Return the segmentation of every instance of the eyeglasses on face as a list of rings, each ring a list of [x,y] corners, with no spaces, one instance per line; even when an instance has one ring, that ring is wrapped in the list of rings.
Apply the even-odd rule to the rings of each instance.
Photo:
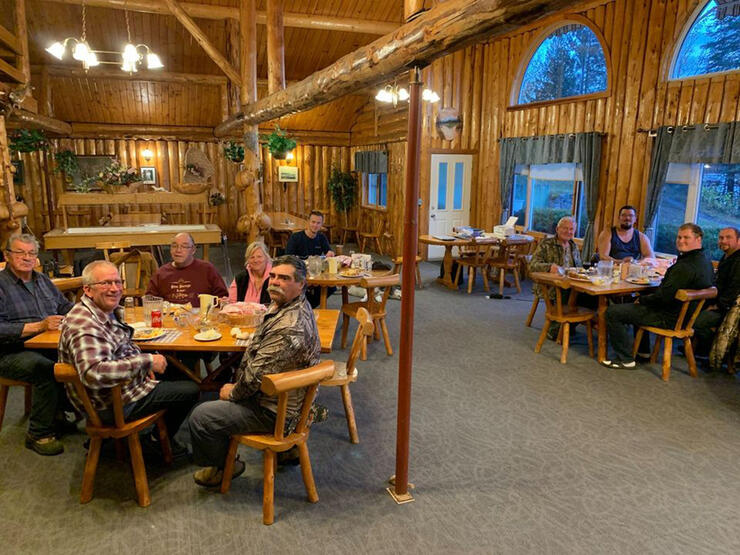
[[[29,258],[33,258],[37,257],[38,253],[38,251],[28,251],[10,250],[10,249],[6,251],[22,258],[29,257]]]
[[[114,287],[122,288],[123,284],[122,280],[105,280],[97,282],[92,283],[89,285],[98,285],[105,288],[110,288]]]
[[[180,250],[185,251],[195,248],[194,247],[193,245],[184,245],[174,244],[174,243],[170,245],[170,249],[174,251]]]

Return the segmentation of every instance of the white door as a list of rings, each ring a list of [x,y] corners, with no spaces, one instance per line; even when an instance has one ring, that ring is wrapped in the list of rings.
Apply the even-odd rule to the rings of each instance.
[[[429,229],[429,235],[451,235],[453,227],[469,225],[471,179],[472,169],[472,155],[455,155],[431,154]],[[428,259],[441,259],[445,251],[444,247],[436,246],[428,246]]]

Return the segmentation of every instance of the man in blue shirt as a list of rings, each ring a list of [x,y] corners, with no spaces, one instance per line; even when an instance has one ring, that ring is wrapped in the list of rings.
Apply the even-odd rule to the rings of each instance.
[[[56,455],[63,452],[64,446],[55,436],[54,422],[60,400],[64,394],[60,384],[55,382],[53,372],[54,360],[37,351],[26,350],[23,344],[24,340],[43,331],[58,329],[64,315],[71,309],[72,305],[44,274],[34,271],[39,248],[38,243],[32,235],[24,234],[9,238],[5,253],[8,265],[0,273],[0,376],[32,384],[32,406],[25,446],[42,455]]]
[[[328,257],[332,257],[336,254],[331,250],[328,240],[324,234],[320,232],[324,218],[322,212],[315,210],[310,212],[308,223],[306,229],[292,234],[288,241],[286,248],[286,254],[293,255],[303,258],[316,255],[319,256],[324,255]],[[320,287],[308,287],[305,294],[312,308],[318,307],[320,303]],[[327,296],[331,295],[337,290],[334,286],[327,289]]]

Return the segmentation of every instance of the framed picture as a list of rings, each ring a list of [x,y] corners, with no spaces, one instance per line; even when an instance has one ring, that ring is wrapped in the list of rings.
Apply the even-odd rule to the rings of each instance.
[[[156,185],[156,167],[141,167],[140,170],[141,175],[143,184],[147,184]]]
[[[279,166],[278,171],[278,182],[298,182],[298,166]]]
[[[77,159],[79,171],[70,176],[65,174],[65,178],[66,190],[70,191],[74,191],[76,186],[80,184],[83,179],[96,175],[111,165],[117,158],[109,155],[78,155]],[[93,190],[99,190],[96,186]]]

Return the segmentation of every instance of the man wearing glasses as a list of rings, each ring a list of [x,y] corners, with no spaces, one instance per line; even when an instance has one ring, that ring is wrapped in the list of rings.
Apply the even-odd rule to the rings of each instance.
[[[65,449],[55,434],[55,418],[64,395],[62,387],[54,379],[53,369],[56,353],[43,354],[37,351],[26,350],[22,344],[28,338],[44,331],[58,329],[66,313],[71,309],[72,305],[44,274],[34,271],[39,248],[38,241],[28,233],[11,237],[5,251],[7,263],[6,268],[0,272],[0,375],[6,378],[29,382],[32,386],[32,406],[25,443],[26,447],[42,455],[50,456],[61,454]]]
[[[199,396],[198,384],[188,380],[158,382],[154,375],[164,373],[167,364],[164,355],[144,352],[131,340],[133,329],[123,322],[122,313],[119,303],[124,288],[116,266],[105,260],[89,263],[82,272],[84,296],[67,315],[60,329],[59,360],[74,366],[88,391],[92,404],[106,423],[114,421],[109,389],[121,383],[125,416],[127,420],[137,419],[166,408],[165,419],[169,435],[172,439]],[[71,400],[78,408],[82,408],[82,403],[71,386],[67,390]],[[156,447],[158,440],[153,436],[145,436],[145,446]],[[177,446],[173,441],[173,451],[177,452]]]
[[[194,307],[200,307],[198,294],[209,294],[219,297],[228,297],[228,291],[222,277],[211,263],[195,258],[196,245],[191,235],[187,233],[180,233],[175,236],[170,246],[172,262],[164,265],[153,275],[148,285],[146,294],[159,296],[170,302],[180,304],[190,303]]]

